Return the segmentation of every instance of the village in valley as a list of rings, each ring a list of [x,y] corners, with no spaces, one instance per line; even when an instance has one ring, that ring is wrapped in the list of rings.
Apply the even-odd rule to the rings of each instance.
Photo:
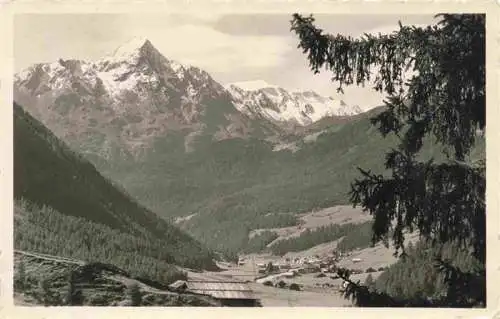
[[[304,250],[294,249],[283,254],[274,254],[270,248],[282,241],[297,238],[310,232],[314,232],[333,223],[340,226],[352,223],[359,225],[370,220],[371,216],[361,209],[345,205],[341,205],[313,211],[299,215],[300,225],[280,228],[257,229],[249,233],[251,238],[265,232],[274,232],[279,236],[267,245],[263,251],[252,253],[241,253],[232,261],[222,258],[216,263],[221,271],[195,271],[187,269],[187,280],[180,280],[169,286],[172,291],[198,293],[211,296],[230,306],[281,306],[304,307],[326,306],[339,307],[352,306],[351,302],[343,297],[343,293],[348,283],[338,276],[337,269],[342,268],[351,272],[350,280],[364,284],[369,276],[374,282],[386,270],[398,260],[394,255],[394,246],[385,247],[381,242],[373,246],[343,250],[339,245],[342,239],[325,242]],[[406,234],[405,245],[414,244],[419,240],[418,232]]]
[[[351,281],[364,283],[369,275],[374,280],[396,260],[391,250],[381,245],[377,246],[343,253],[334,249],[320,251],[316,254],[298,253],[289,253],[282,257],[264,253],[257,254],[241,255],[236,262],[218,262],[220,272],[199,272],[188,270],[188,280],[180,280],[169,286],[172,290],[180,292],[199,293],[211,296],[220,300],[230,306],[316,306],[351,306],[350,302],[342,297],[342,293],[349,283],[338,277],[337,268],[349,269],[351,273]],[[330,242],[329,247],[334,246]]]

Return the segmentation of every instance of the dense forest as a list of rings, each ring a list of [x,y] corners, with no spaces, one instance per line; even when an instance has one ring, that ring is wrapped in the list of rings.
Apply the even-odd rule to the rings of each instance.
[[[249,239],[243,251],[246,253],[255,253],[265,251],[268,244],[269,244],[273,241],[279,237],[277,233],[272,231],[264,231],[255,235]]]
[[[88,262],[101,262],[115,265],[125,270],[135,277],[158,282],[162,284],[168,284],[180,278],[185,278],[185,274],[177,269],[173,264],[182,264],[186,266],[193,266],[197,265],[196,256],[190,256],[189,251],[172,251],[166,248],[165,244],[146,235],[136,236],[120,232],[107,226],[89,221],[83,218],[64,215],[49,207],[39,207],[24,200],[15,201],[14,219],[14,245],[15,249],[72,258]],[[178,258],[180,253],[183,258]]]
[[[378,163],[383,157],[381,150],[387,149],[393,144],[373,134],[368,115],[379,111],[375,110],[348,122],[329,126],[312,144],[297,140],[301,149],[295,153],[290,150],[274,151],[270,142],[253,138],[198,142],[192,152],[176,151],[184,148],[184,138],[173,133],[166,139],[159,140],[143,163],[130,162],[98,163],[98,168],[107,176],[123,184],[127,191],[158,214],[171,220],[175,217],[195,214],[179,226],[215,251],[229,250],[237,252],[245,247],[249,231],[254,229],[292,226],[297,224],[296,215],[316,209],[348,203],[349,184],[357,173],[351,162],[362,160],[380,171],[384,167]]]
[[[370,247],[372,244],[372,234],[373,222],[369,221],[358,225],[353,231],[349,232],[341,239],[337,245],[337,250],[343,252]]]
[[[301,143],[301,150],[294,153],[290,151],[273,152],[270,146],[264,142],[239,140],[219,142],[207,149],[201,148],[191,154],[183,162],[183,167],[165,165],[165,178],[159,181],[158,189],[184,188],[183,183],[189,182],[192,188],[183,190],[188,194],[199,194],[195,201],[172,198],[163,209],[176,203],[173,211],[180,213],[185,211],[197,214],[180,226],[200,241],[205,243],[212,249],[220,251],[227,250],[237,252],[245,247],[250,230],[285,227],[298,225],[297,215],[317,209],[349,203],[349,185],[358,174],[352,163],[364,162],[375,171],[383,172],[383,152],[395,144],[395,139],[382,139],[370,124],[369,117],[382,111],[377,109],[349,122],[331,126],[312,143]],[[427,152],[426,157],[439,151],[430,143],[424,147]],[[184,176],[175,178],[169,174],[182,174]],[[210,187],[205,187],[203,181],[210,181]],[[147,196],[153,196],[154,192],[150,192]],[[213,177],[213,171],[219,172]],[[182,191],[178,189],[175,194]],[[148,173],[143,176],[153,175]]]
[[[19,105],[14,104],[14,196],[18,203],[23,203],[21,218],[14,229],[19,249],[42,249],[48,253],[61,252],[77,257],[86,258],[82,253],[88,249],[82,239],[87,237],[92,243],[91,250],[95,250],[96,256],[110,258],[110,251],[115,248],[128,254],[119,253],[113,257],[121,264],[129,266],[137,262],[131,256],[137,252],[142,262],[150,265],[144,268],[149,272],[155,268],[154,261],[158,260],[164,263],[173,263],[183,266],[195,268],[216,269],[212,252],[190,236],[141,206],[133,200],[117,186],[105,178],[85,159],[71,150],[40,123],[23,110]],[[67,238],[72,238],[74,246],[64,249]],[[56,241],[48,245],[48,239]],[[80,222],[88,227],[78,226]],[[57,220],[58,228],[54,228]]]
[[[342,251],[352,250],[356,248],[363,248],[371,246],[371,233],[372,221],[363,223],[355,224],[356,223],[338,224],[333,224],[319,227],[313,230],[307,229],[298,236],[280,240],[272,244],[269,249],[273,254],[282,256],[289,252],[296,252],[306,250],[320,244],[329,242],[341,239],[336,247]]]
[[[449,242],[444,244],[434,243],[423,240],[414,245],[410,243],[406,250],[406,255],[395,264],[392,265],[374,281],[372,288],[390,295],[406,299],[421,299],[425,297],[431,299],[438,299],[446,294],[448,291],[445,274],[441,272],[433,265],[436,258],[446,260],[457,267],[463,272],[467,273],[476,270],[481,266],[477,259],[472,256],[470,249],[464,249],[456,242]],[[472,285],[467,289],[478,289]],[[481,284],[479,281],[474,284]]]
[[[351,182],[359,175],[353,163],[364,163],[362,167],[369,167],[374,172],[387,173],[383,166],[384,153],[397,144],[394,137],[382,138],[370,123],[370,117],[380,113],[384,108],[379,108],[347,123],[333,125],[320,135],[314,143],[302,143],[300,150],[294,153],[290,151],[273,152],[266,142],[237,140],[220,142],[207,149],[201,148],[188,156],[183,162],[184,166],[165,167],[165,179],[160,180],[157,189],[182,188],[188,195],[199,194],[195,200],[185,200],[173,198],[162,208],[165,212],[170,205],[177,205],[171,210],[179,213],[186,211],[197,214],[180,226],[213,250],[238,252],[246,246],[249,232],[254,229],[278,228],[299,225],[298,214],[326,207],[349,204],[349,193]],[[433,138],[427,138],[419,155],[423,159],[434,158],[436,162],[443,161],[440,144],[433,143]],[[484,154],[485,144],[484,140],[479,140],[473,151],[474,159]],[[184,183],[191,185],[188,191],[185,187]],[[185,174],[175,178],[172,174]],[[203,180],[209,182],[205,188]],[[153,196],[154,192],[150,192],[147,196]],[[214,171],[218,172],[216,176],[212,175]],[[177,189],[176,193],[181,193],[181,189]],[[224,167],[232,167],[225,171]]]

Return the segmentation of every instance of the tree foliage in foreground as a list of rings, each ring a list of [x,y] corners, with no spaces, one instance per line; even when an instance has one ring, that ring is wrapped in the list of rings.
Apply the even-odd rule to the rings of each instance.
[[[441,271],[433,265],[435,259],[439,259],[447,262],[447,264],[452,264],[462,272],[467,273],[474,271],[482,266],[477,261],[477,259],[471,258],[469,250],[461,248],[457,242],[450,242],[443,244],[434,244],[428,241],[420,241],[415,245],[409,244],[406,250],[406,256],[402,258],[396,263],[392,265],[378,277],[375,283],[375,288],[379,291],[384,292],[392,296],[397,296],[409,299],[416,299],[424,297],[435,300],[445,297],[449,299],[449,302],[453,302],[457,298],[447,293],[448,289],[446,273]],[[473,291],[480,294],[483,290],[470,287]]]
[[[471,163],[469,155],[477,140],[485,136],[485,15],[471,14],[456,15],[444,14],[436,16],[440,22],[425,28],[400,25],[399,30],[388,35],[365,35],[357,39],[340,35],[329,35],[314,25],[314,18],[294,14],[290,28],[299,38],[299,46],[307,56],[312,70],[317,73],[323,68],[333,74],[332,80],[339,83],[339,90],[348,85],[372,84],[375,90],[386,94],[385,110],[371,120],[383,136],[397,136],[399,146],[386,154],[385,166],[389,174],[376,174],[360,168],[361,177],[353,182],[351,188],[351,200],[354,205],[360,205],[374,216],[373,241],[383,241],[387,246],[390,232],[396,249],[395,254],[404,253],[404,232],[418,230],[423,238],[435,243],[457,242],[465,249],[470,249],[481,268],[466,273],[446,261],[435,260],[436,267],[446,275],[447,294],[438,300],[431,301],[426,297],[407,299],[367,289],[355,283],[351,284],[345,293],[361,306],[441,306],[468,307],[485,305],[485,266],[486,250],[485,227],[485,160]],[[441,145],[446,160],[440,162],[419,160],[418,155],[423,146],[424,139],[430,136]],[[341,275],[347,278],[349,274],[343,271]],[[474,284],[475,290],[467,289]]]

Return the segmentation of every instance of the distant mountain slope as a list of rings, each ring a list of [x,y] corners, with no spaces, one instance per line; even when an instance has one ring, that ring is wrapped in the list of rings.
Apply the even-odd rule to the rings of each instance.
[[[94,166],[72,151],[46,128],[28,114],[18,105],[14,103],[14,197],[19,203],[16,215],[16,245],[28,245],[24,249],[30,248],[59,249],[47,244],[51,238],[59,240],[64,244],[64,238],[68,240],[67,245],[76,247],[72,253],[80,253],[79,258],[101,256],[121,258],[121,263],[129,264],[142,257],[153,260],[157,259],[160,264],[174,264],[199,268],[215,268],[211,253],[197,241],[138,204],[99,173]],[[71,237],[79,231],[81,236]],[[65,234],[69,229],[73,229],[72,233]],[[148,269],[140,269],[146,273]],[[101,242],[95,242],[100,238]]]

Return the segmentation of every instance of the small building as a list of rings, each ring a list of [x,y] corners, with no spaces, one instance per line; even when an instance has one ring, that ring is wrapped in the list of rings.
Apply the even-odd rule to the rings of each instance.
[[[180,281],[180,280],[168,286],[172,289],[178,292],[184,292],[209,296],[219,301],[223,306],[234,307],[255,307],[260,305],[259,299],[255,296],[253,291],[247,283],[238,281]]]
[[[320,272],[320,267],[312,264],[308,264],[303,267],[305,271],[305,273],[313,273]]]
[[[278,266],[280,270],[287,270],[291,268],[292,267],[288,264],[278,264],[280,265],[276,265]]]
[[[300,274],[306,274],[306,272],[305,268],[301,267],[299,268],[297,268],[296,271]]]

